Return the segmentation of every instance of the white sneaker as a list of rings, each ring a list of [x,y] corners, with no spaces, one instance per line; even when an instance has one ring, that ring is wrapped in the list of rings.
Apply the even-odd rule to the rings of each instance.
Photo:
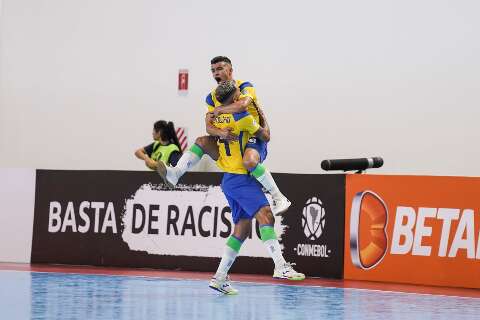
[[[209,285],[210,289],[211,288],[227,295],[234,295],[238,294],[238,290],[234,289],[230,284],[230,279],[228,275],[224,278],[218,277],[214,277],[210,280]]]
[[[274,271],[273,278],[279,279],[296,280],[303,280],[305,279],[305,275],[294,270],[292,266],[295,264],[286,262],[282,267],[277,268],[276,267]]]
[[[179,178],[177,174],[175,169],[169,166],[166,166],[164,162],[162,161],[158,161],[157,168],[157,172],[163,180],[166,185],[171,188],[173,188],[178,182]]]
[[[282,196],[276,199],[273,199],[272,211],[274,215],[278,216],[281,215],[286,212],[291,205],[291,203],[285,196],[281,195]]]

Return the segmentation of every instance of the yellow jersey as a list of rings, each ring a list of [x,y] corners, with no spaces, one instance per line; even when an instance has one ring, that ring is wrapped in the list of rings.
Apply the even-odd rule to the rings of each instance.
[[[228,127],[233,128],[232,133],[238,135],[238,140],[230,141],[218,139],[219,157],[216,164],[225,172],[237,174],[248,174],[248,173],[243,164],[243,156],[245,149],[245,147],[250,137],[256,133],[260,127],[253,117],[247,112],[241,112],[243,113],[229,114],[220,114],[214,121],[214,125],[219,128],[224,128]]]
[[[248,96],[252,98],[252,102],[248,107],[249,112],[244,112],[233,114],[222,114],[214,119],[214,126],[221,129],[229,127],[233,129],[232,133],[238,135],[238,140],[234,141],[229,141],[218,139],[217,143],[219,150],[219,158],[216,164],[225,172],[237,174],[249,174],[243,164],[243,156],[245,148],[249,138],[253,136],[257,132],[260,127],[259,123],[257,110],[254,104],[257,100],[254,88],[250,83],[237,80],[237,84],[242,92],[241,96]],[[216,99],[215,90],[207,96],[206,100],[209,112],[213,112],[214,108],[222,104]],[[250,113],[250,110],[254,110],[255,116]]]
[[[247,112],[251,114],[254,117],[255,121],[259,122],[259,117],[257,107],[259,104],[255,89],[251,83],[247,81],[235,80],[237,86],[240,90],[241,94],[239,98],[240,100],[244,97],[249,97],[253,100],[247,107]],[[216,98],[215,89],[207,96],[206,101],[209,113],[213,111],[214,107],[222,105]]]

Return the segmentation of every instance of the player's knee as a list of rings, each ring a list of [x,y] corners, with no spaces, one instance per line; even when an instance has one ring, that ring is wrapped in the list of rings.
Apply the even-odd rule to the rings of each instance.
[[[248,236],[248,230],[238,230],[240,231],[235,230],[233,233],[233,237],[234,236],[238,239],[242,241],[244,241]]]
[[[257,166],[258,162],[255,158],[251,157],[245,157],[243,160],[243,164],[246,169],[248,170],[252,170]]]
[[[195,141],[195,145],[196,144],[201,147],[204,148],[208,143],[208,138],[207,136],[203,136],[201,137],[197,137]]]
[[[239,219],[241,220],[237,222],[234,227],[233,234],[236,238],[242,240],[240,241],[244,241],[248,236],[251,230],[251,220],[243,219]]]
[[[261,208],[255,217],[259,224],[262,225],[274,225],[275,220],[271,210],[269,206],[264,206],[266,207]]]

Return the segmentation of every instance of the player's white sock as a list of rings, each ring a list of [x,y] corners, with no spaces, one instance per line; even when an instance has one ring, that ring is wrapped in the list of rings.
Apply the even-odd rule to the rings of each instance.
[[[283,266],[286,262],[283,256],[281,248],[278,240],[276,234],[272,225],[261,225],[260,230],[261,238],[268,251],[274,262],[276,268]]]
[[[263,165],[259,163],[254,169],[251,173],[262,185],[271,195],[273,199],[277,200],[285,196],[281,193],[272,176],[268,169]]]
[[[225,278],[236,258],[243,242],[234,236],[232,234],[227,241],[226,246],[219,265],[217,270],[214,277]]]
[[[199,162],[199,161],[202,157],[204,153],[202,149],[196,144],[194,144],[187,152],[183,153],[183,154],[178,161],[176,166],[173,168],[175,168],[175,172],[178,178],[180,177],[192,167]]]

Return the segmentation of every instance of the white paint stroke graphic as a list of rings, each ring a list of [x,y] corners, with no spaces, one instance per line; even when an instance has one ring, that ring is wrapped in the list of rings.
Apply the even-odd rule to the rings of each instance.
[[[131,250],[144,251],[150,254],[163,255],[218,257],[222,255],[226,242],[228,227],[226,223],[222,220],[221,213],[228,205],[220,186],[207,186],[201,185],[189,186],[181,186],[175,190],[165,190],[158,186],[144,183],[131,198],[126,201],[122,219],[124,228],[122,237]],[[255,257],[269,257],[268,252],[254,231],[253,238],[245,240],[239,255]],[[281,223],[281,217],[276,217],[275,230],[279,238],[283,235],[285,227]],[[231,214],[228,210],[223,216],[230,221],[231,228],[230,233],[234,230]],[[200,226],[204,232],[210,233],[207,237],[200,235]],[[271,202],[270,194],[266,197]],[[222,231],[225,237],[219,236]],[[170,217],[170,226],[167,225]],[[204,213],[200,214],[203,208]],[[175,207],[179,210],[171,209]]]

